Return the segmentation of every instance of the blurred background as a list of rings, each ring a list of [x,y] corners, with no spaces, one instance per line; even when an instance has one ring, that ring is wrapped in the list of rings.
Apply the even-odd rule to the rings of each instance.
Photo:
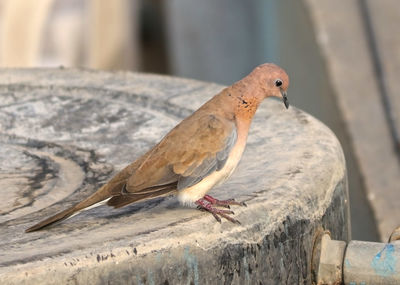
[[[397,95],[398,76],[400,69],[400,42],[396,29],[400,23],[400,7],[395,0],[370,1],[364,0],[294,0],[167,0],[0,0],[0,67],[81,67],[113,71],[122,70],[167,74],[229,85],[247,74],[256,66],[265,62],[274,62],[287,70],[291,79],[289,94],[291,104],[312,114],[330,127],[340,140],[344,150],[348,167],[353,239],[378,241],[385,238],[400,223],[399,190],[400,158],[398,128],[400,124],[400,100]]]

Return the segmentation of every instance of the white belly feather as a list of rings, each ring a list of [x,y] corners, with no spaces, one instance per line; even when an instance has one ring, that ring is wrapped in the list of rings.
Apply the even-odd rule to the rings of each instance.
[[[211,174],[198,183],[190,187],[186,188],[182,190],[178,193],[178,199],[181,203],[186,205],[190,205],[204,196],[211,188],[224,182],[228,178],[229,178],[234,171],[240,160],[246,144],[238,142],[233,148],[227,161],[223,168],[219,171],[216,171]]]

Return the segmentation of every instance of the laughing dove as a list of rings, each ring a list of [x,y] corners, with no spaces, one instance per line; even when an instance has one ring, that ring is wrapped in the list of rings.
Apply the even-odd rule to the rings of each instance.
[[[289,105],[286,93],[289,83],[289,78],[284,70],[273,64],[264,64],[257,67],[246,77],[221,91],[192,114],[177,125],[158,143],[147,152],[122,170],[96,192],[76,205],[57,214],[29,228],[26,232],[35,231],[60,220],[67,218],[89,207],[102,203],[118,208],[135,202],[157,197],[176,194],[180,202],[184,204],[195,204],[201,209],[212,213],[219,222],[222,216],[232,222],[239,222],[228,215],[234,213],[227,209],[231,205],[245,205],[232,200],[221,201],[205,194],[213,187],[223,182],[232,174],[241,158],[246,145],[248,133],[252,119],[260,103],[266,98],[271,96],[281,98],[288,109]]]

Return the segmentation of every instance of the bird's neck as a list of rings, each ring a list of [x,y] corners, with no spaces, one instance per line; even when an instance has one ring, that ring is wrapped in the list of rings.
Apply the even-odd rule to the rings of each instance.
[[[201,107],[204,109],[213,108],[217,103],[218,107],[217,113],[223,113],[226,118],[236,121],[237,125],[239,121],[243,130],[249,128],[253,117],[256,112],[258,107],[263,99],[263,95],[261,91],[255,87],[254,82],[250,82],[245,78],[226,88]]]
[[[261,90],[254,88],[255,84],[251,84],[251,82],[247,82],[246,80],[242,80],[237,82],[232,86],[227,88],[231,95],[232,99],[234,102],[234,108],[235,116],[242,121],[246,121],[250,124],[252,119],[256,112],[263,98],[263,96],[260,91]]]

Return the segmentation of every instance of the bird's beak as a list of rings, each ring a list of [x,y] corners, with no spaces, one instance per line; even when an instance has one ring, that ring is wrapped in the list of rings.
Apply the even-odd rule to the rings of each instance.
[[[284,104],[287,109],[289,108],[289,103],[288,99],[287,94],[285,91],[281,90],[281,93],[283,101]]]

